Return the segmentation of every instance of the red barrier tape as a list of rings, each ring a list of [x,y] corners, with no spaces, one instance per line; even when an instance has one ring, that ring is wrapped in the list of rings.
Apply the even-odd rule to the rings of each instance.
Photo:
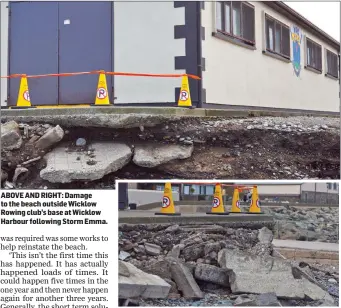
[[[7,76],[1,76],[0,78],[16,78],[21,77],[32,78],[53,77],[64,77],[82,75],[94,74],[98,74],[103,73],[107,75],[124,76],[146,77],[150,77],[171,78],[177,78],[181,77],[186,76],[192,79],[199,80],[200,80],[200,77],[190,74],[160,74],[138,73],[116,72],[94,71],[89,71],[91,72],[86,72],[66,73],[46,74],[36,75],[14,74]]]

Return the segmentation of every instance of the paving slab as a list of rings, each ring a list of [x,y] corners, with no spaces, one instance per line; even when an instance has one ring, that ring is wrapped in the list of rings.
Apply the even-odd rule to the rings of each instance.
[[[338,252],[339,250],[339,244],[337,243],[314,242],[310,241],[305,241],[285,240],[280,240],[274,239],[272,243],[273,244],[275,248],[286,248],[299,249],[303,249],[321,251],[333,251]]]
[[[40,177],[43,179],[53,183],[68,183],[74,181],[91,181],[100,179],[107,174],[117,171],[131,161],[132,153],[130,147],[124,144],[112,142],[96,142],[89,146],[90,151],[66,151],[65,146],[62,145],[55,148],[44,157],[46,160],[47,164],[46,168],[41,170]],[[90,157],[88,152],[92,153]]]

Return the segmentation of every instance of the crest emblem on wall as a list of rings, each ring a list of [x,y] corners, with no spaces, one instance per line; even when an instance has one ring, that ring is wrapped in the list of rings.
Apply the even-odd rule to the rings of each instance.
[[[302,37],[301,30],[296,26],[292,26],[291,32],[291,36],[293,53],[293,58],[292,60],[294,71],[297,77],[299,76],[301,69],[301,47]]]

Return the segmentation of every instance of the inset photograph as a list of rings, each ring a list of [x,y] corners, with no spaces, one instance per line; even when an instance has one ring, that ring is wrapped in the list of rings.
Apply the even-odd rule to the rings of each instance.
[[[178,181],[164,182],[136,182],[118,181],[119,248],[119,306],[339,306],[339,182],[294,182],[284,181],[234,182]]]

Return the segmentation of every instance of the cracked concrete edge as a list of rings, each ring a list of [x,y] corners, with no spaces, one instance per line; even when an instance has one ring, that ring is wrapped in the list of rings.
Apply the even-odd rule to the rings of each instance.
[[[73,116],[82,114],[85,115],[137,115],[164,116],[168,117],[172,116],[205,117],[245,117],[268,116],[280,117],[299,116],[326,117],[334,117],[338,118],[338,114],[322,113],[316,113],[309,111],[273,111],[269,110],[231,109],[209,109],[197,108],[193,109],[173,107],[93,107],[88,108],[60,108],[14,109],[5,109],[1,111],[1,118],[6,119],[19,117],[23,118],[33,116],[41,117],[46,116],[60,116],[64,115]]]
[[[236,227],[241,227],[247,224],[249,228],[251,224],[256,228],[261,228],[267,224],[271,228],[274,224],[272,216],[264,215],[263,214],[261,218],[257,216],[253,216],[249,215],[244,217],[239,217],[215,216],[213,215],[209,217],[207,216],[159,216],[155,216],[135,217],[130,216],[128,217],[119,217],[119,224],[173,224],[186,225],[197,224],[203,222],[207,224],[212,223],[222,223],[227,226]]]

